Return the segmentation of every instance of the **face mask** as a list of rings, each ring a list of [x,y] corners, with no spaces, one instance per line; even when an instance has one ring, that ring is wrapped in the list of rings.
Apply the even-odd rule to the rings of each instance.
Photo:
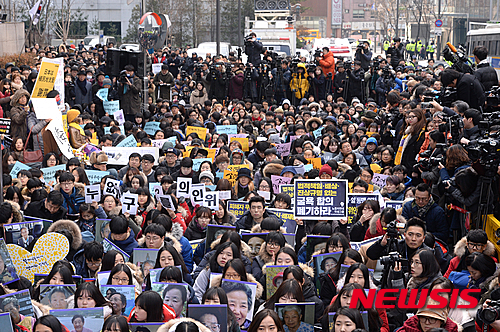
[[[87,79],[90,80],[92,79],[92,76],[88,75],[87,74]]]
[[[131,75],[129,74],[127,74],[127,77],[131,77]]]

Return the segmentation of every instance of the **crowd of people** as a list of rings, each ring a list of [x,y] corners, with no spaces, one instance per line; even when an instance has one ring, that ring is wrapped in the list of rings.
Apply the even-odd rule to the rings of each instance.
[[[34,67],[11,64],[0,70],[0,117],[11,120],[10,134],[3,136],[3,201],[0,205],[1,236],[8,239],[5,225],[41,219],[50,221],[50,226],[35,233],[28,227],[19,228],[15,243],[31,252],[44,233],[61,233],[70,243],[67,256],[53,264],[49,274],[34,282],[22,276],[16,279],[6,253],[2,253],[0,296],[29,289],[33,308],[32,318],[20,314],[20,305],[13,296],[1,297],[0,308],[9,313],[15,331],[59,332],[72,330],[50,313],[50,308],[41,303],[44,285],[77,285],[72,297],[51,308],[103,308],[102,332],[136,331],[130,323],[165,323],[157,331],[193,332],[248,331],[311,332],[315,326],[331,332],[386,332],[491,331],[500,328],[500,320],[489,321],[483,310],[496,310],[491,301],[500,300],[500,284],[497,251],[483,229],[481,210],[497,215],[499,162],[485,165],[484,154],[473,153],[483,135],[497,133],[500,127],[479,128],[485,109],[485,92],[498,83],[496,72],[487,62],[487,48],[480,46],[473,51],[479,68],[471,76],[429,61],[427,66],[405,63],[399,38],[387,49],[387,56],[373,59],[367,42],[357,49],[354,64],[334,58],[326,47],[314,65],[268,53],[254,35],[246,41],[247,65],[235,56],[188,57],[185,50],[168,48],[152,53],[152,63],[162,63],[160,72],[149,75],[149,103],[142,108],[142,76],[129,64],[117,78],[105,74],[107,45],[92,49],[37,47],[26,50],[39,60]],[[348,180],[350,193],[379,193],[381,200],[367,200],[359,205],[353,220],[298,220],[292,243],[284,234],[283,222],[272,209],[293,212],[293,195],[275,188],[273,177],[289,178],[291,183],[299,179]],[[478,309],[432,308],[430,301],[421,309],[383,309],[350,303],[354,289],[477,289]],[[67,137],[77,157],[67,159],[47,127],[54,119],[38,119],[30,100],[43,57],[64,59],[64,101],[59,90],[50,91],[46,96],[66,105]],[[214,210],[180,194],[179,180],[189,178],[207,191],[229,192]],[[116,166],[102,149],[115,146],[132,135],[139,147],[160,147],[158,156],[131,147],[127,164]],[[227,305],[227,323],[207,314],[197,321],[182,311],[182,304]],[[125,314],[125,297],[118,292],[101,293],[106,285],[134,285],[134,308]],[[118,100],[125,117],[123,125],[112,116],[100,96],[105,88],[108,101]],[[446,88],[456,88],[456,99],[447,108],[436,100],[424,101],[427,96],[440,94]],[[124,193],[138,194],[137,213],[124,212],[120,195]],[[134,264],[137,249],[157,249],[156,259]],[[171,293],[154,291],[154,281],[186,285]],[[247,202],[248,210],[238,217],[228,209],[228,200]],[[103,191],[99,201],[87,200],[85,187],[97,183]],[[149,187],[157,182],[173,206],[168,208]],[[490,191],[483,192],[481,177],[493,166]],[[214,239],[207,238],[210,225],[228,226]],[[84,316],[74,316],[74,331],[86,332]],[[105,193],[107,180],[119,180],[118,192]],[[109,172],[99,181],[89,181],[89,170]],[[246,144],[221,131],[233,125]],[[44,171],[62,165],[51,181],[44,180]],[[397,257],[392,264],[380,264],[381,258],[395,252]],[[147,133],[144,128],[151,122],[160,123],[156,131]],[[271,278],[272,266],[283,266],[283,271]],[[238,171],[234,179],[225,175],[232,166]],[[242,233],[264,234],[249,241]],[[319,264],[314,256],[333,254]],[[313,234],[322,240],[313,244],[306,240]],[[453,118],[463,126],[446,128]],[[386,206],[386,201],[398,201],[400,208]],[[481,197],[489,196],[491,205],[485,207]],[[18,162],[28,167],[12,173]],[[99,280],[99,272],[108,272],[107,279]],[[35,151],[42,151],[42,157],[33,161]],[[161,270],[153,281],[151,269]],[[312,311],[302,305],[311,302]]]

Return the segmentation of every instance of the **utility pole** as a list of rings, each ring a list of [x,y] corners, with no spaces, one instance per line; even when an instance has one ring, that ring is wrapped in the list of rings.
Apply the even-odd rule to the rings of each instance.
[[[220,53],[220,10],[220,0],[216,0],[216,52],[217,54],[215,55],[219,55]]]
[[[395,37],[399,37],[398,35],[399,19],[399,0],[397,0],[396,17],[396,22],[395,33]]]
[[[441,55],[441,40],[442,36],[440,34],[438,37],[437,35],[436,48],[437,60],[439,60]],[[438,19],[441,19],[441,0],[438,0]]]
[[[241,0],[238,0],[238,36],[238,46],[241,47],[243,46],[242,41],[241,21]]]

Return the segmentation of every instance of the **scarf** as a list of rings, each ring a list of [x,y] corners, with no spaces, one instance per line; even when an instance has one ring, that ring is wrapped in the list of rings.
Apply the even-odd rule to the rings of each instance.
[[[428,212],[430,208],[434,203],[433,197],[431,195],[429,202],[423,207],[418,206],[415,201],[415,199],[412,203],[412,206],[417,207],[417,209],[418,217],[423,220],[424,220],[426,215]]]
[[[395,161],[394,160],[395,165],[400,165],[401,163],[402,156],[406,147],[412,136],[411,133],[411,126],[410,126],[405,130],[405,134],[402,138],[399,145],[398,150],[396,154]]]
[[[81,91],[83,95],[87,95],[87,91],[88,93],[86,86],[87,82],[86,80],[82,81],[81,82],[78,78],[76,82],[78,87]]]
[[[82,136],[85,136],[85,133],[81,126],[76,123],[73,122],[69,124],[69,128],[70,127],[77,129]]]

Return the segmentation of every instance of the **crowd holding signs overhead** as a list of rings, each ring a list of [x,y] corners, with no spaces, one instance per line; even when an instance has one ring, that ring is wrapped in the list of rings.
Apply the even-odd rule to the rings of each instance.
[[[360,100],[355,93],[361,92],[359,63],[355,63],[355,74],[328,63],[328,71],[335,75],[332,91],[322,88],[324,63],[307,74],[302,64],[292,73],[286,60],[271,74],[291,83],[273,95],[256,88],[266,82],[246,81],[239,59],[229,57],[234,67],[224,66],[222,57],[191,58],[175,49],[150,55],[157,71],[150,81],[148,107],[140,108],[142,77],[128,64],[118,78],[104,75],[106,46],[92,50],[60,50],[55,58],[51,50],[33,49],[40,62],[35,67],[8,65],[0,71],[0,128],[3,152],[3,201],[0,205],[0,331],[44,332],[126,332],[130,331],[191,332],[312,332],[315,327],[332,332],[392,332],[487,331],[500,330],[499,312],[500,286],[494,240],[497,220],[491,214],[485,227],[480,210],[498,212],[498,176],[492,176],[490,208],[481,202],[483,166],[482,159],[470,159],[470,147],[478,143],[481,112],[458,100],[450,109],[432,101],[431,108],[421,105],[425,92],[450,79],[449,72],[429,69],[422,75],[408,75],[407,86],[388,90],[384,98]],[[352,296],[362,290],[368,297],[372,289],[382,298],[391,290],[402,295],[388,299],[388,305],[408,297],[409,305],[384,308]],[[460,137],[439,131],[447,116],[464,117]],[[427,295],[443,289],[441,308],[435,307]],[[342,93],[343,79],[354,75],[350,93]],[[473,297],[457,297],[450,290],[472,290]],[[259,42],[251,39],[252,49],[259,50]],[[304,81],[310,89],[295,91]],[[249,68],[250,74],[263,70],[258,66]]]

